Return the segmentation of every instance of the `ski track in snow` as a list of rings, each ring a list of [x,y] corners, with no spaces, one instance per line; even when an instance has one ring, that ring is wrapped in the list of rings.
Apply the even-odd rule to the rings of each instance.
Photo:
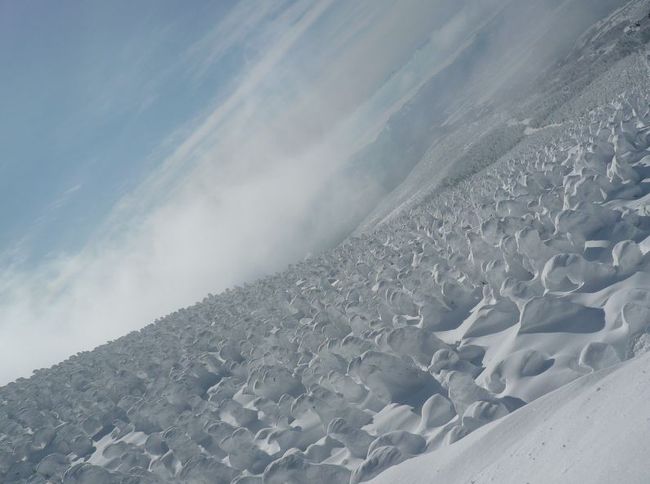
[[[502,160],[368,233],[350,239],[331,252],[290,267],[286,271],[203,300],[124,337],[0,388],[0,481],[40,483],[324,483],[365,482],[379,476],[378,482],[489,482],[559,482],[564,472],[571,482],[608,482],[605,465],[609,435],[632,458],[644,450],[637,428],[626,438],[614,435],[624,423],[646,415],[647,389],[639,393],[649,361],[645,354],[650,345],[650,111],[646,89],[640,94],[625,93],[576,120],[549,124],[525,134],[562,126],[544,148]],[[590,457],[557,457],[561,445],[588,446],[593,441],[600,446]],[[530,476],[523,461],[539,454],[547,473]],[[601,420],[582,435],[578,421],[593,415]],[[630,469],[624,482],[642,482],[639,468]],[[599,410],[595,392],[607,403]]]

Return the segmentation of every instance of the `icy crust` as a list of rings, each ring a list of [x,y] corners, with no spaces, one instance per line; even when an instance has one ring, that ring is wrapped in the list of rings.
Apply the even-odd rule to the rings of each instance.
[[[494,166],[414,210],[375,233],[351,240],[332,252],[255,283],[216,295],[118,340],[0,389],[0,481],[42,483],[184,482],[193,483],[302,483],[363,482],[408,459],[443,447],[578,377],[613,365],[647,349],[650,341],[650,222],[645,201],[650,199],[650,112],[647,100],[623,100],[593,112],[586,124],[567,127],[564,137],[544,150]]]

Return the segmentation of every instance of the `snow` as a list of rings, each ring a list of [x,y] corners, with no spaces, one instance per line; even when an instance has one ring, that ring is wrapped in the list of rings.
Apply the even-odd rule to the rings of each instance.
[[[5,482],[109,483],[114,482],[272,483],[395,482],[642,482],[647,472],[648,381],[650,338],[650,146],[650,108],[647,83],[627,91],[607,77],[616,66],[632,77],[649,70],[638,59],[648,51],[642,46],[608,66],[600,79],[525,135],[539,117],[503,117],[508,129],[519,130],[517,148],[494,147],[494,159],[478,172],[448,184],[370,230],[353,237],[331,251],[292,266],[285,271],[205,299],[129,335],[0,388],[0,481]],[[588,59],[589,46],[631,19],[640,3],[635,0],[585,37],[573,59]],[[594,106],[595,93],[605,93]]]
[[[646,483],[650,474],[650,462],[647,458],[650,446],[647,436],[650,428],[650,353],[636,359],[590,374],[540,398],[505,418],[487,425],[453,445],[413,459],[390,469],[370,482],[374,484],[390,484],[394,483],[425,484],[437,482],[480,484],[494,482],[503,484],[573,482],[603,483],[622,482],[631,484]]]

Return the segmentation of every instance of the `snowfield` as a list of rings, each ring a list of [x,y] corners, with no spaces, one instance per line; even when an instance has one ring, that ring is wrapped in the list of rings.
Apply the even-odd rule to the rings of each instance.
[[[416,484],[436,482],[455,483],[550,483],[647,483],[650,472],[648,432],[650,428],[650,355],[646,353],[637,359],[602,370],[581,378],[541,398],[503,419],[486,425],[458,443],[430,454],[423,455],[390,469],[371,482],[375,484],[405,482]]]
[[[140,330],[0,388],[0,482],[59,483],[360,483],[469,483],[648,482],[650,441],[650,225],[650,23],[648,2],[633,1],[591,29],[572,52],[573,72],[560,65],[554,73],[569,79],[582,58],[590,67],[599,54],[611,57],[568,95],[549,107],[549,95],[528,107],[534,117],[489,113],[490,122],[506,125],[508,141],[492,148],[488,163],[477,167],[471,157],[447,170],[446,183],[432,186],[437,144],[393,196],[391,210],[380,207],[358,233],[333,250],[243,287],[236,287],[167,316]],[[499,139],[479,136],[464,153],[475,153]],[[452,145],[475,131],[456,128],[448,140]]]

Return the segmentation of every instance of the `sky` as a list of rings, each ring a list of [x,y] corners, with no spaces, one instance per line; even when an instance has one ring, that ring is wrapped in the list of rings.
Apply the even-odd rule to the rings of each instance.
[[[453,18],[462,14],[465,2],[446,0],[370,0],[172,1],[0,1],[0,176],[0,385],[148,324],[154,319],[231,286],[274,272],[331,244],[331,223],[340,207],[333,206],[323,220],[313,220],[309,211],[325,182],[354,152],[374,137],[383,119],[420,80],[408,60]]]
[[[483,23],[512,0],[192,0],[84,1],[0,0],[0,309],[0,385],[142,327],[164,315],[228,288],[279,270],[337,242],[340,220],[353,211],[344,192],[354,187],[335,178],[357,151],[374,140],[389,118],[410,100],[425,81],[454,59]],[[543,0],[551,5],[588,0]]]

